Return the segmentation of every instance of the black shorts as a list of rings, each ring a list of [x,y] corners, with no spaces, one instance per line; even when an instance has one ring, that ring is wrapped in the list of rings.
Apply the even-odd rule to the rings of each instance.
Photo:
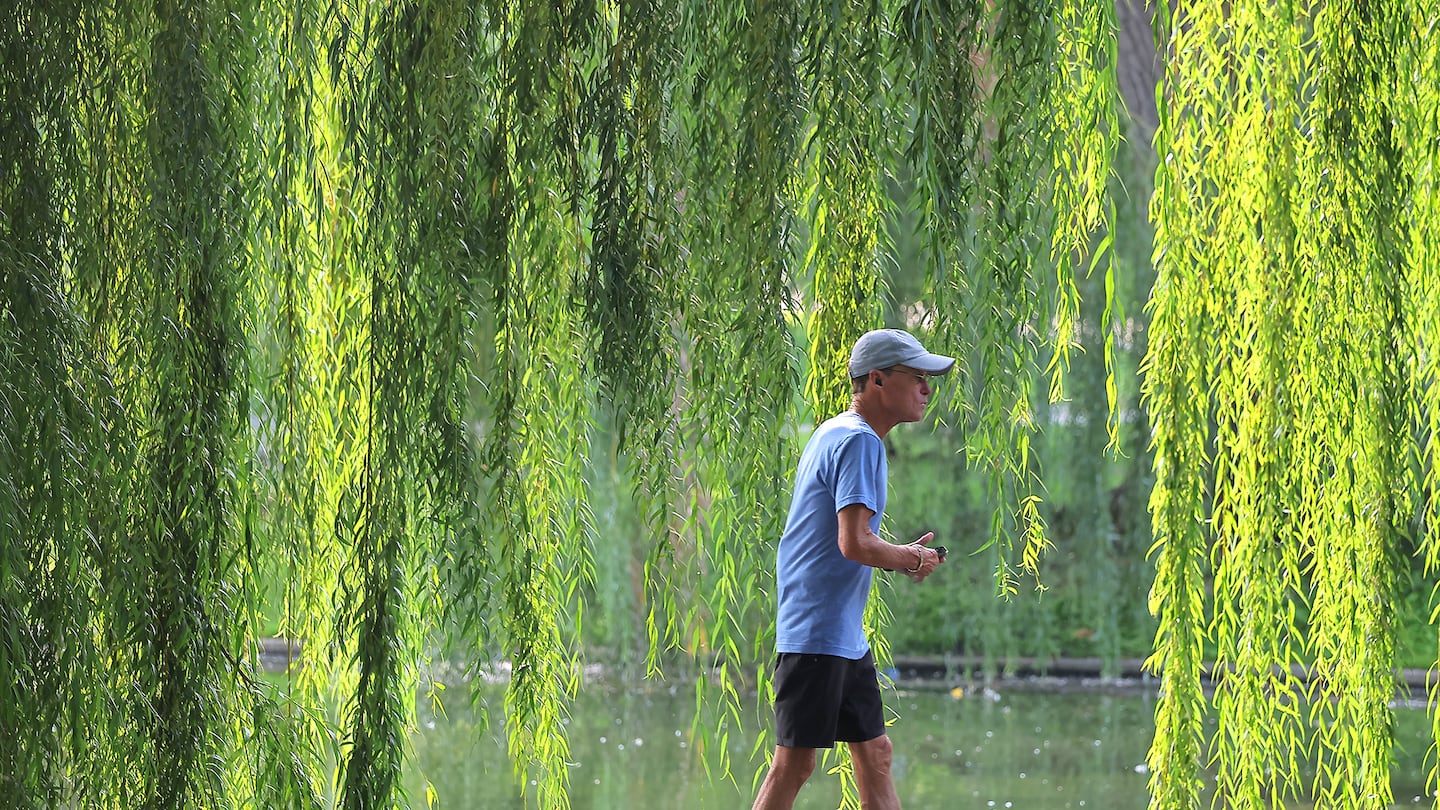
[[[775,708],[777,743],[781,746],[803,748],[832,748],[836,742],[865,742],[882,736],[885,732],[883,708],[873,656],[868,652],[859,660],[819,654],[781,653],[777,656],[775,674]]]

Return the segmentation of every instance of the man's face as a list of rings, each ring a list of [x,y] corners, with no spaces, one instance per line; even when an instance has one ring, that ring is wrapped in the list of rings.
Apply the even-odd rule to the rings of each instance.
[[[904,366],[896,366],[878,371],[884,378],[882,402],[899,422],[916,422],[922,419],[932,393],[931,378],[920,371]]]

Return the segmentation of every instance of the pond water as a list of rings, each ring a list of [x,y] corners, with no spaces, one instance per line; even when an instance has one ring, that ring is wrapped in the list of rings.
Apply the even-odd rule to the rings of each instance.
[[[1148,805],[1146,755],[1153,728],[1154,694],[1147,690],[1099,692],[1001,688],[953,693],[939,690],[887,691],[885,703],[892,716],[897,792],[906,808],[955,808],[1144,810]],[[572,806],[578,810],[647,810],[651,808],[749,808],[763,760],[750,758],[757,734],[769,724],[768,708],[747,707],[744,716],[754,727],[729,729],[727,745],[735,768],[732,780],[708,772],[702,750],[707,741],[691,736],[692,692],[649,685],[625,690],[587,690],[578,701],[570,722]],[[447,705],[444,717],[421,714],[421,731],[414,740],[415,763],[406,780],[413,807],[425,807],[425,780],[434,785],[441,808],[525,808],[507,760],[503,730],[498,723],[479,729],[469,708]],[[1397,761],[1391,773],[1396,807],[1432,807],[1424,797],[1429,722],[1422,708],[1397,710]],[[798,810],[834,810],[840,803],[840,779],[821,766],[798,797]],[[503,698],[498,688],[489,699],[497,717]]]

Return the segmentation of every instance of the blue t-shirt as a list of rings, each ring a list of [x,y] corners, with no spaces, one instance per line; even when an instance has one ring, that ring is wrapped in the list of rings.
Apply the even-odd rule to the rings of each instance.
[[[838,512],[848,505],[863,504],[873,512],[869,528],[878,534],[886,500],[887,464],[882,440],[857,413],[847,411],[821,424],[811,437],[799,461],[790,510],[778,550],[776,575],[778,589],[777,652],[827,654],[856,660],[870,650],[861,623],[871,585],[873,568],[845,559],[838,546]]]

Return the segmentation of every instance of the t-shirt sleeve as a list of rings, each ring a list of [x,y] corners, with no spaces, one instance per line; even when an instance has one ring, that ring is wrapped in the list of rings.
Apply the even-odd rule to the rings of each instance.
[[[858,433],[839,444],[836,450],[834,478],[835,482],[835,508],[837,512],[846,507],[855,504],[863,504],[877,515],[881,510],[879,495],[883,465],[883,445],[876,436],[864,433]]]

